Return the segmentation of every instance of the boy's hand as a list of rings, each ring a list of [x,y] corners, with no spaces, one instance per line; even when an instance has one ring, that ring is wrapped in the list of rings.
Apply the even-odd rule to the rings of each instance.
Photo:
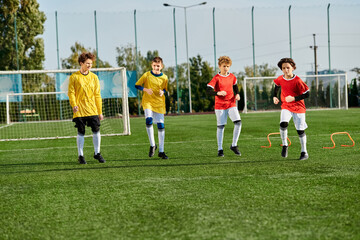
[[[226,91],[220,91],[216,93],[218,94],[216,95],[221,96],[226,96],[227,95]]]
[[[290,96],[285,97],[285,101],[289,103],[290,102],[291,102],[295,101],[295,97],[288,95]]]
[[[277,97],[273,97],[273,100],[274,104],[278,104],[279,103],[279,99]]]
[[[154,94],[153,93],[153,90],[152,89],[144,88],[143,91],[144,91],[150,95]]]
[[[103,114],[99,114],[99,119],[101,120],[105,119],[104,118]]]
[[[236,94],[235,98],[238,102],[240,99],[240,95],[238,94]]]
[[[164,92],[163,90],[159,90],[159,93],[160,97],[163,96]]]
[[[73,109],[73,113],[75,113],[79,110],[78,106],[74,106]]]

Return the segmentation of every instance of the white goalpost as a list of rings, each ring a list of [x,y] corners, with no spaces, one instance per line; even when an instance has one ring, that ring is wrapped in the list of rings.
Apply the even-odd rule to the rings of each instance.
[[[67,95],[67,91],[70,75],[79,70],[32,70],[30,71],[4,71],[0,72],[0,111],[0,141],[31,140],[69,138],[76,137],[77,131],[72,120],[73,113]],[[101,68],[92,70],[99,78],[103,103],[103,110],[104,120],[101,121],[101,136],[131,135],[130,126],[128,102],[128,82],[125,68]],[[91,130],[86,128],[86,136],[91,136]]]
[[[310,90],[310,94],[309,98],[305,99],[305,104],[307,109],[348,109],[348,93],[347,74],[326,74],[322,75],[298,75],[308,86]],[[245,77],[243,82],[244,98],[244,107],[243,112],[246,113],[250,111],[254,112],[259,111],[280,110],[281,104],[275,105],[272,100],[273,96],[274,85],[273,80],[277,78],[276,76],[272,77]]]

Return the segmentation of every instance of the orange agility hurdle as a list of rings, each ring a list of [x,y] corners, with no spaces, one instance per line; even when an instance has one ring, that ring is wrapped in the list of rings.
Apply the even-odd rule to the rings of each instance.
[[[331,147],[322,147],[325,149],[331,149],[335,148],[335,143],[333,139],[333,135],[342,134],[347,134],[349,138],[353,143],[352,145],[340,145],[343,147],[353,147],[355,144],[354,140],[353,140],[348,132],[334,132],[336,133],[332,133],[331,136],[331,140],[333,144],[333,146]]]
[[[269,138],[270,135],[273,135],[280,134],[280,132],[275,132],[277,133],[270,133],[267,135],[268,143],[269,141],[269,146],[260,146],[263,148],[270,148],[271,146],[271,142]],[[291,144],[291,142],[289,138],[286,139],[289,141],[289,145],[288,146],[292,145]],[[282,145],[283,144],[279,145],[282,146]]]

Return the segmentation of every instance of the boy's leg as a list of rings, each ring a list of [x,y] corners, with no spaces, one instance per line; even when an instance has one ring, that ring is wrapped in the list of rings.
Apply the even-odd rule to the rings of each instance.
[[[230,148],[236,155],[241,155],[241,154],[238,148],[238,141],[241,131],[242,124],[239,112],[237,108],[238,107],[234,107],[229,109],[229,117],[233,122],[234,123],[233,138],[232,144]]]
[[[82,120],[82,118],[76,118],[72,121],[75,122],[75,126],[77,129],[78,130],[77,135],[77,144],[78,156],[78,160],[80,164],[86,164],[86,162],[84,158],[83,148],[84,146],[85,125],[85,124]]]
[[[159,150],[159,152],[164,152],[164,147],[165,131],[164,118],[164,114],[156,113],[158,112],[153,112],[154,122],[155,123],[157,124],[158,132]]]
[[[98,116],[91,116],[92,117],[89,117],[88,124],[91,128],[93,133],[93,138],[94,154],[94,158],[96,159],[101,163],[105,163],[105,161],[100,152],[101,139],[100,128],[100,120]]]
[[[283,157],[287,157],[288,155],[288,144],[287,140],[288,134],[288,129],[287,131],[288,124],[292,116],[291,112],[285,109],[283,109],[281,110],[280,123],[280,134],[283,146],[281,156]]]
[[[159,152],[158,156],[162,158],[163,159],[168,159],[168,156],[165,154],[164,149],[165,131],[164,118],[164,114],[162,114],[154,112],[153,114],[154,116],[154,122],[156,122],[157,123],[158,133],[159,148]]]
[[[241,131],[241,129],[242,125],[240,116],[239,112],[236,107],[234,107],[229,109],[229,118],[233,121],[234,125],[233,137],[232,146],[237,146],[237,144]]]
[[[223,151],[223,143],[224,129],[227,122],[228,110],[215,110],[215,112],[217,120],[217,134],[218,152],[218,156],[224,156]]]
[[[153,114],[152,110],[148,109],[144,109],[145,116],[146,122],[146,129],[148,137],[150,144],[149,157],[150,157],[154,156],[156,148],[157,148],[155,142],[154,136],[153,119]]]
[[[307,125],[305,119],[305,113],[297,113],[299,114],[294,114],[294,123],[298,133],[301,146],[301,154],[299,159],[302,160],[308,159],[307,146],[307,138],[305,132],[306,127],[307,129]]]

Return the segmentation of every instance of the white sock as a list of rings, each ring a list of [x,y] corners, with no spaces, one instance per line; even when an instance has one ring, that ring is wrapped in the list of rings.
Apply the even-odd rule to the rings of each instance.
[[[165,129],[158,129],[158,133],[159,147],[159,152],[164,152],[164,145],[165,133]]]
[[[95,155],[99,153],[100,153],[100,148],[101,138],[100,131],[93,133],[93,142]]]
[[[307,140],[306,134],[303,134],[301,137],[299,136],[300,141],[301,145],[301,152],[307,152],[306,144]]]
[[[223,140],[224,130],[224,126],[219,127],[218,125],[217,130],[217,138],[218,146],[218,150],[222,150],[223,149],[222,144],[223,146]]]
[[[155,146],[154,134],[153,125],[146,125],[146,129],[148,136],[150,144],[150,146],[153,146],[151,147]]]
[[[232,144],[233,148],[235,146],[237,146],[238,141],[241,131],[241,126],[242,126],[241,122],[236,123],[234,125],[233,136],[233,140]]]
[[[288,146],[287,138],[288,134],[288,132],[287,128],[280,128],[280,134],[282,142],[283,147],[284,146]]]
[[[83,155],[84,139],[84,135],[82,135],[78,133],[77,136],[77,142],[78,156],[83,156],[84,154]]]

